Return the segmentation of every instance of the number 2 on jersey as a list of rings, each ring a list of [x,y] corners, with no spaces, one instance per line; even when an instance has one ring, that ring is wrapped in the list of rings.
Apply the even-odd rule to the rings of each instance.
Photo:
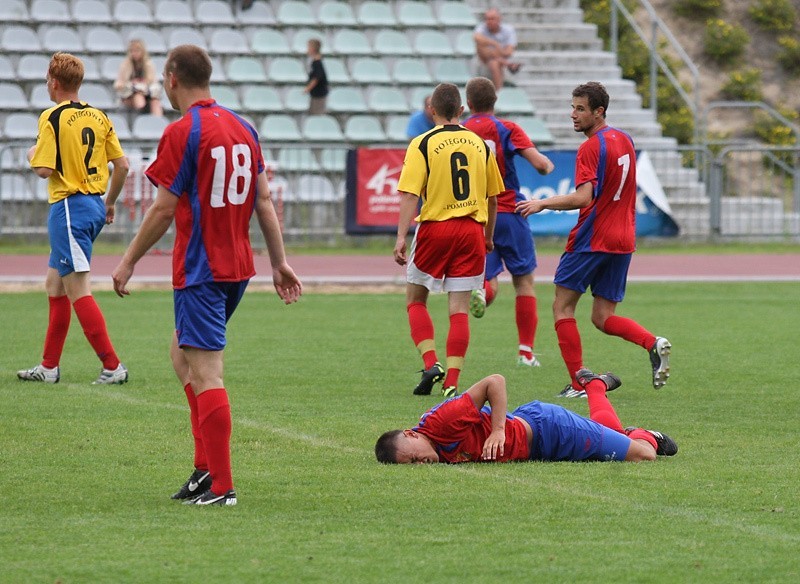
[[[215,162],[210,199],[211,208],[225,207],[225,198],[233,205],[243,205],[247,199],[252,180],[251,167],[251,149],[245,144],[234,144],[231,149],[232,163],[232,173],[226,182],[227,153],[224,146],[218,146],[211,149],[210,153]]]
[[[619,157],[617,162],[618,166],[622,166],[622,176],[620,182],[619,187],[613,198],[613,201],[618,201],[621,197],[621,193],[629,172],[630,168],[630,154],[624,154],[623,156]]]
[[[86,153],[84,157],[84,162],[88,175],[93,175],[97,173],[97,168],[89,166],[93,152],[95,141],[95,135],[92,129],[88,127],[84,127],[81,132],[82,145],[87,146]]]

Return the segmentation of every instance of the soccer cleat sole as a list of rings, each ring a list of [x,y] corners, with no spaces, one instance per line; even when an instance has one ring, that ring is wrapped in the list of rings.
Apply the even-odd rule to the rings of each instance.
[[[657,338],[656,343],[650,353],[651,364],[653,369],[653,385],[654,389],[660,389],[665,385],[670,376],[670,366],[669,362],[672,345],[666,338]]]

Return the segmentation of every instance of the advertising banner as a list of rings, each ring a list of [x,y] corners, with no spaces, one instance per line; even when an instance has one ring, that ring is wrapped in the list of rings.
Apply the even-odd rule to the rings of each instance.
[[[347,234],[396,233],[399,209],[399,196],[396,189],[405,153],[404,149],[378,149],[360,148],[349,152],[347,165],[346,230]],[[649,156],[644,151],[637,154],[637,176],[638,192],[636,208],[637,236],[676,236],[679,230],[671,215],[671,211]],[[573,183],[576,151],[543,151],[555,163],[555,170],[547,176],[540,176],[527,161],[516,155],[514,159],[521,186],[521,191],[526,198],[545,198],[570,193],[576,188]],[[577,220],[578,210],[572,211],[545,211],[528,218],[533,236],[567,236]]]

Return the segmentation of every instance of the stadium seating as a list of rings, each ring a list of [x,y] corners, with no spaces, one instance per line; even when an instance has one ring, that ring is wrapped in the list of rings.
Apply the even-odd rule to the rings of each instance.
[[[284,32],[273,29],[259,29],[252,34],[251,41],[251,45],[253,52],[262,55],[289,55],[289,42]]]
[[[306,112],[309,110],[310,98],[309,94],[305,92],[303,87],[290,87],[286,92],[284,100],[286,111],[295,112]]]
[[[300,60],[290,57],[279,57],[272,59],[268,67],[268,76],[270,81],[277,83],[304,83],[307,79],[308,75]]]
[[[154,19],[152,11],[148,3],[142,0],[117,0],[114,6],[113,18],[116,23],[123,24],[139,24],[152,23]]]
[[[71,19],[68,9],[68,3],[57,0],[33,0],[30,9],[31,21],[38,23],[69,23]]]
[[[236,21],[232,12],[230,3],[223,2],[220,0],[201,0],[196,6],[196,22],[202,25],[212,25],[233,26]]]
[[[4,52],[21,53],[34,53],[42,51],[41,43],[37,34],[32,28],[25,26],[9,26],[3,28],[2,37],[0,37],[0,46]]]
[[[389,3],[380,1],[369,0],[359,5],[357,21],[363,26],[368,27],[382,27],[390,28],[398,26],[398,22]]]
[[[320,4],[318,14],[320,24],[329,27],[351,27],[357,24],[352,8],[348,3],[336,1],[325,1]]]
[[[292,116],[284,114],[269,114],[264,117],[259,127],[259,133],[261,137],[269,142],[278,142],[282,141],[291,142],[299,142],[302,138],[296,119]]]
[[[24,92],[17,84],[11,83],[0,83],[0,109],[5,110],[18,110],[27,106],[28,102]]]
[[[16,73],[14,69],[14,66],[10,58],[4,55],[0,55],[0,80],[7,81],[11,81],[16,80]]]
[[[305,118],[302,124],[302,133],[304,138],[311,142],[341,142],[345,140],[339,124],[335,118],[329,115],[313,115]]]
[[[19,0],[4,0],[0,5],[0,21],[4,23],[26,23],[30,21],[30,17],[26,2]]]
[[[349,118],[345,124],[344,132],[345,138],[349,141],[357,144],[362,143],[381,142],[386,141],[386,135],[378,119],[372,116],[364,115],[354,115]]]
[[[111,12],[109,8],[109,3],[98,0],[74,0],[72,7],[72,20],[77,23],[81,24],[92,23],[106,23],[112,20]]]
[[[436,23],[436,19],[433,13],[430,3],[421,1],[401,0],[397,8],[398,14],[398,20],[401,25],[413,28],[430,26]]]
[[[193,24],[194,20],[189,3],[179,0],[157,0],[155,5],[154,16],[154,21],[162,25],[185,24]]]
[[[141,114],[134,118],[132,133],[134,137],[140,140],[147,140],[152,141],[159,140],[168,122],[164,117],[147,114]]]
[[[376,58],[366,57],[354,59],[352,63],[352,78],[354,82],[365,84],[388,84],[392,80],[385,62]]]
[[[40,54],[26,54],[21,56],[18,62],[17,74],[17,78],[22,81],[37,81],[44,85],[48,69],[50,58]]]
[[[88,52],[94,54],[106,54],[121,53],[126,51],[127,44],[123,39],[119,31],[111,27],[99,25],[90,27],[85,30],[83,37],[85,41],[85,47]]]
[[[242,98],[242,106],[246,111],[263,113],[264,112],[280,112],[284,109],[282,100],[277,90],[271,87],[259,85],[245,87]]]
[[[276,16],[278,21],[285,25],[294,26],[305,26],[318,24],[310,5],[306,2],[287,0],[289,1],[280,2]]]
[[[25,113],[16,112],[8,115],[5,119],[3,127],[3,136],[10,139],[17,139],[34,140],[38,132],[38,117],[32,113],[24,112]]]

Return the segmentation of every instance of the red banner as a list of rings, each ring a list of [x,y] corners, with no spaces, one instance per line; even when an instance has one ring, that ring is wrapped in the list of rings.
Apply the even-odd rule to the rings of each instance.
[[[390,227],[392,232],[396,230],[398,218],[400,197],[397,192],[397,186],[404,159],[405,151],[401,149],[373,149],[359,148],[356,153],[356,194],[355,217],[357,225],[364,227]]]

